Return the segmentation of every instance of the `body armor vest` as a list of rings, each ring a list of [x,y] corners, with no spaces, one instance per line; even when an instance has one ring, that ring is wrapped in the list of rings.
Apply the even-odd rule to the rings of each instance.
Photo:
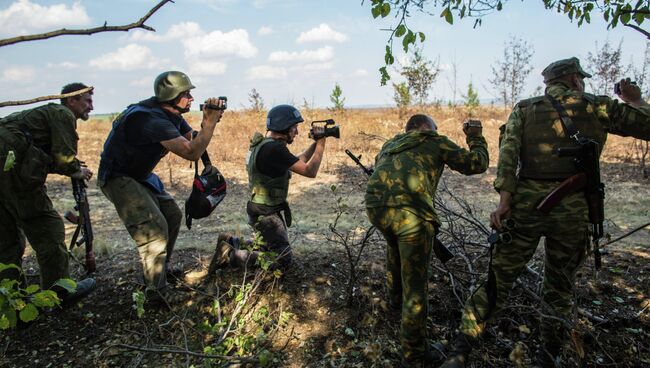
[[[257,156],[261,148],[266,144],[275,141],[273,138],[264,138],[260,133],[256,132],[251,142],[249,154],[249,158],[247,162],[247,169],[249,181],[249,188],[251,192],[251,203],[261,204],[269,206],[276,206],[284,204],[287,199],[290,175],[289,170],[282,176],[273,178],[260,172],[257,166]]]
[[[550,179],[557,180],[567,178],[577,173],[574,158],[570,157],[558,157],[555,152],[557,148],[570,147],[577,147],[577,142],[566,133],[561,122],[559,115],[547,97],[541,96],[519,102],[519,106],[524,116],[524,121],[520,160],[519,177],[531,179]],[[587,94],[572,92],[571,94],[555,97],[563,105],[567,113],[582,136],[593,139],[599,143],[602,151],[607,135],[602,125],[598,123],[598,119],[595,109],[595,96]]]

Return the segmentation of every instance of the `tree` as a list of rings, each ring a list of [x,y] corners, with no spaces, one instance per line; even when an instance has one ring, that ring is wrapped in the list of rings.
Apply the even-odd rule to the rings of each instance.
[[[330,95],[330,100],[333,104],[333,106],[330,110],[336,111],[340,111],[344,110],[344,106],[345,98],[341,96],[343,93],[341,88],[339,84],[335,82],[335,86]]]
[[[438,15],[448,23],[453,24],[455,19],[474,18],[474,28],[481,25],[484,16],[502,10],[507,0],[483,0],[479,1],[465,0],[369,0],[371,13],[374,18],[385,18],[393,13],[398,23],[386,31],[390,32],[385,49],[384,66],[379,69],[381,77],[381,84],[385,85],[390,78],[387,67],[394,63],[393,50],[393,40],[402,38],[402,46],[407,53],[410,45],[414,45],[418,42],[423,43],[426,38],[425,33],[409,28],[407,21],[415,11],[429,15]],[[546,9],[555,11],[566,15],[571,22],[576,21],[579,28],[584,22],[590,23],[593,14],[601,14],[606,23],[609,30],[621,24],[639,32],[650,40],[650,30],[641,27],[647,27],[648,22],[644,22],[646,18],[650,18],[650,5],[649,1],[601,0],[541,0]],[[362,0],[362,6],[366,1]]]
[[[394,83],[392,84],[394,92],[393,98],[399,111],[399,117],[402,118],[404,117],[408,109],[411,104],[412,98],[410,90],[408,85],[405,81],[398,84]]]
[[[423,56],[421,49],[415,49],[412,57],[406,66],[403,66],[399,72],[404,77],[405,77],[408,88],[412,96],[416,101],[418,105],[423,106],[428,100],[429,92],[439,75],[441,70],[439,66],[440,62],[438,57],[435,61],[430,61]]]
[[[474,88],[471,80],[468,85],[467,94],[463,96],[464,101],[464,105],[470,118],[474,116],[474,112],[479,108],[480,104],[478,93]]]
[[[449,104],[451,108],[455,108],[457,103],[456,98],[457,98],[458,86],[457,76],[458,74],[458,63],[455,56],[454,57],[451,64],[451,76],[447,78],[448,83],[452,94],[452,98]]]
[[[251,110],[255,112],[259,112],[264,111],[264,103],[263,99],[259,93],[254,87],[249,94],[249,100],[251,108]]]
[[[512,107],[520,98],[524,88],[526,79],[532,71],[531,58],[534,53],[532,45],[513,36],[504,45],[503,60],[497,60],[492,67],[493,76],[489,81],[496,93],[503,102],[505,108]]]
[[[622,39],[616,49],[613,49],[608,39],[603,45],[602,48],[598,48],[598,44],[596,41],[596,53],[589,52],[587,59],[587,69],[592,74],[592,78],[587,79],[593,93],[600,95],[613,95],[614,84],[624,77],[628,70],[622,65]]]

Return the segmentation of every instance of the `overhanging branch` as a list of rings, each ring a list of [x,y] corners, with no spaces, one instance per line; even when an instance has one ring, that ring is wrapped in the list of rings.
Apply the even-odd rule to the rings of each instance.
[[[90,92],[95,88],[91,86],[86,88],[65,94],[51,95],[39,97],[27,100],[10,101],[0,102],[0,107],[25,105],[44,101],[56,99],[60,99],[80,95],[85,93]]]
[[[108,26],[105,22],[103,26],[85,29],[62,29],[40,34],[21,36],[5,39],[0,39],[0,47],[14,44],[22,42],[41,40],[66,35],[89,35],[102,32],[119,31],[128,31],[137,28],[141,28],[150,31],[155,31],[155,29],[145,24],[145,23],[156,11],[169,2],[175,2],[172,0],[162,0],[157,5],[150,9],[148,13],[137,21],[126,25],[118,26]]]

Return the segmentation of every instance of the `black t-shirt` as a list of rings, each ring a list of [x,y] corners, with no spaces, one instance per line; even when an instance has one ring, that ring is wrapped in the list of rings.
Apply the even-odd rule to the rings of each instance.
[[[299,159],[289,151],[286,144],[282,142],[275,141],[264,144],[259,151],[256,160],[256,165],[259,171],[263,174],[273,178],[285,175],[289,168],[295,164]]]

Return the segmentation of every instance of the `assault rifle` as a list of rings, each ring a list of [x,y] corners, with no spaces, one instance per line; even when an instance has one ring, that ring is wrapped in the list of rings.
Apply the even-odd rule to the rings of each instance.
[[[537,209],[546,214],[550,212],[562,199],[569,195],[578,191],[583,190],[587,201],[589,213],[589,221],[592,227],[592,240],[594,247],[594,257],[596,269],[600,269],[601,263],[600,252],[598,248],[598,240],[602,238],[604,234],[603,228],[604,216],[604,205],[605,189],[600,177],[599,156],[600,151],[599,143],[592,139],[588,139],[583,137],[578,137],[578,147],[566,147],[558,148],[556,152],[559,157],[573,157],[577,168],[579,172],[565,180],[539,203]]]
[[[437,237],[438,230],[436,227],[436,237],[434,237],[433,246],[433,250],[436,256],[443,264],[454,257],[454,255]],[[360,161],[361,155],[355,156],[350,150],[346,149],[345,152],[364,172],[367,176],[371,176],[374,172],[374,169],[365,167]]]
[[[80,246],[85,243],[86,254],[85,259],[85,267],[88,274],[95,272],[96,268],[96,263],[93,251],[93,232],[90,218],[88,201],[86,191],[87,185],[84,179],[76,179],[72,178],[71,181],[72,182],[73,194],[76,204],[74,208],[78,214],[76,214],[71,211],[67,211],[64,216],[69,221],[77,225],[69,247],[71,251],[76,246]],[[80,232],[82,236],[78,239]]]

